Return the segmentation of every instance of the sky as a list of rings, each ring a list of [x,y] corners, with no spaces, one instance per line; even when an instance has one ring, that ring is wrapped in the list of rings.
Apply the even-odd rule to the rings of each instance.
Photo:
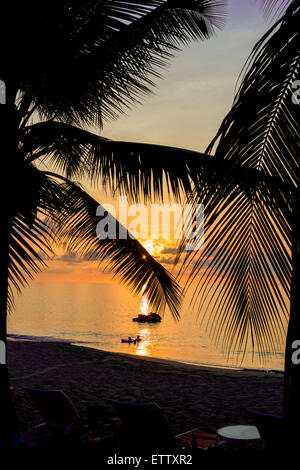
[[[117,120],[104,126],[101,134],[109,139],[151,143],[204,151],[207,146],[216,133],[223,119],[231,107],[239,74],[254,45],[268,28],[268,21],[264,17],[260,0],[230,0],[225,28],[209,40],[196,42],[185,48],[172,59],[169,67],[164,73],[164,79],[156,81],[157,87],[152,95],[147,96],[141,105],[137,105]],[[97,265],[86,260],[81,260],[73,253],[61,253],[50,263],[49,268],[37,276],[36,280],[40,282],[111,282],[111,274],[103,274]],[[174,259],[174,250],[169,243],[156,245],[149,239],[147,248],[169,269]],[[114,202],[112,196],[104,193],[100,188],[93,188],[86,184],[86,189],[102,204]]]

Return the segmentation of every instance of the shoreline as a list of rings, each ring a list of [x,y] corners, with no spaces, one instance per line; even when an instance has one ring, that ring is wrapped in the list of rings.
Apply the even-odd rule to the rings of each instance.
[[[21,341],[44,343],[56,343],[69,344],[76,347],[80,347],[102,352],[107,353],[115,354],[127,357],[141,359],[146,361],[150,361],[167,364],[174,365],[178,364],[185,365],[188,367],[194,367],[206,370],[213,369],[214,372],[222,374],[227,372],[233,372],[255,374],[273,374],[283,375],[285,371],[270,369],[261,369],[238,366],[228,366],[216,364],[211,364],[191,362],[183,360],[166,358],[151,356],[145,356],[122,352],[106,350],[90,346],[86,343],[80,343],[75,341],[59,339],[45,336],[46,337],[38,337],[12,334],[8,334],[8,340],[16,342]]]
[[[159,357],[148,356],[144,356],[121,352],[115,351],[109,351],[82,345],[74,343],[68,343],[73,346],[80,347],[115,355],[122,356],[134,359],[173,366],[182,366],[184,369],[185,365],[187,369],[198,369],[205,372],[211,372],[222,375],[232,374],[240,376],[269,376],[269,374],[282,376],[284,372],[277,370],[252,369],[246,368],[241,368],[232,366],[222,366],[209,364],[193,363],[188,362],[174,359],[167,359]]]

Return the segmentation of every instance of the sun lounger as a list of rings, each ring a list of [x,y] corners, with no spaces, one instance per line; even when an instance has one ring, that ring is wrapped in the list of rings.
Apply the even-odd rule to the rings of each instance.
[[[154,452],[166,452],[181,448],[184,444],[204,450],[209,447],[217,445],[217,434],[207,433],[198,428],[187,432],[172,436],[167,420],[161,409],[156,403],[141,404],[121,402],[109,400],[109,403],[114,407],[122,421],[120,429],[120,443],[121,449],[150,454]]]
[[[173,440],[169,430],[169,427],[166,419],[160,408],[156,403],[142,404],[131,403],[108,400],[109,403],[114,407],[122,421],[120,429],[120,442],[121,448],[141,453],[159,451],[166,451],[173,448]]]
[[[281,447],[285,438],[285,419],[281,416],[270,415],[264,413],[251,410],[246,410],[247,414],[250,416],[257,428],[262,438],[263,442],[263,447],[265,450],[272,449],[276,449],[278,445]]]
[[[83,426],[78,411],[69,397],[61,390],[40,390],[27,387],[22,388],[30,395],[40,412],[37,422],[26,434],[27,439],[35,439],[40,433],[40,431],[45,431],[57,440],[78,437],[83,434]]]

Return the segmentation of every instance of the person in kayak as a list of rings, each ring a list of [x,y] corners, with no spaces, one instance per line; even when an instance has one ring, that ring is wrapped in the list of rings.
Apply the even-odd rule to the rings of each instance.
[[[138,334],[135,340],[134,338],[134,344],[135,344],[141,341],[141,339],[139,335]]]

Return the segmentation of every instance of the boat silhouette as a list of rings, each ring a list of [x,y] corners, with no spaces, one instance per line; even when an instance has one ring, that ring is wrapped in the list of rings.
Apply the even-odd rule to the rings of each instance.
[[[143,323],[156,323],[161,321],[161,317],[159,314],[152,312],[146,315],[144,314],[139,314],[137,317],[133,318],[133,321]]]

